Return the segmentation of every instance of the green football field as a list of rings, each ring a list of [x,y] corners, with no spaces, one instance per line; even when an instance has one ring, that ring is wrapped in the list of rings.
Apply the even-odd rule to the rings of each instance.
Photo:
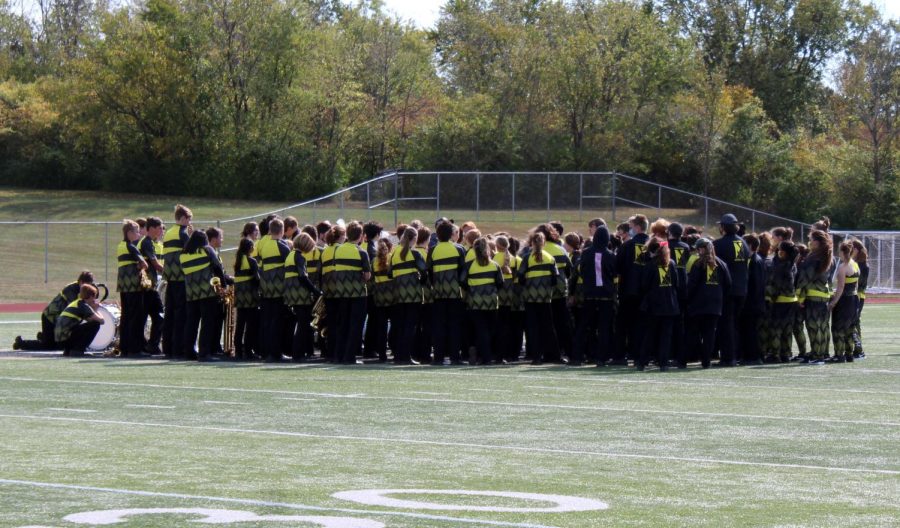
[[[897,526],[900,518],[900,306],[872,305],[863,314],[868,359],[850,364],[812,367],[792,364],[745,368],[636,373],[633,369],[516,366],[484,368],[169,363],[164,361],[30,358],[0,354],[0,527],[153,526],[329,527],[340,528],[488,526],[522,527],[679,526],[863,527]],[[14,334],[36,329],[34,323],[0,324],[3,348]],[[37,317],[12,314],[0,319],[3,323]]]

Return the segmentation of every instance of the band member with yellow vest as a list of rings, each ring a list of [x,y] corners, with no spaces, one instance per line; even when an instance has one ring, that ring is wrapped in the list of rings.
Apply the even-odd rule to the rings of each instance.
[[[80,286],[79,296],[65,307],[56,319],[54,327],[54,340],[63,349],[63,356],[83,356],[86,349],[94,339],[100,327],[104,322],[104,318],[95,312],[100,306],[97,300],[98,290],[91,284],[85,283]]]
[[[809,351],[807,357],[800,360],[801,363],[812,364],[822,364],[829,358],[830,336],[830,315],[828,304],[831,298],[830,277],[830,270],[833,260],[833,245],[830,237],[822,231],[814,230],[809,234],[809,244],[810,252],[798,269],[796,289],[800,308],[804,311],[806,328],[809,339]]]
[[[553,322],[551,304],[559,274],[557,264],[551,254],[544,250],[545,242],[544,233],[537,231],[530,236],[528,249],[523,252],[518,274],[519,281],[522,286],[522,296],[525,306],[525,330],[527,342],[531,348],[532,364],[537,365],[542,364],[546,355],[557,358],[559,349]]]
[[[478,363],[484,365],[490,365],[494,360],[493,347],[499,302],[498,295],[504,285],[504,279],[500,266],[493,261],[487,238],[481,237],[474,241],[472,247],[476,256],[472,261],[467,263],[462,279],[462,283],[467,292],[466,301],[469,317],[472,322],[473,336],[477,352]]]
[[[289,243],[283,240],[284,226],[282,220],[275,218],[268,222],[267,238],[263,237],[258,244],[258,256],[261,262],[260,284],[261,304],[261,323],[260,328],[262,353],[266,354],[266,362],[282,362],[289,347],[294,331],[294,319],[284,302],[285,261],[291,250]]]
[[[766,358],[766,362],[773,363],[780,362],[784,363],[790,361],[793,338],[793,327],[798,307],[798,298],[796,294],[796,283],[797,269],[794,263],[797,256],[797,248],[790,240],[784,240],[778,245],[777,255],[772,272],[768,279],[766,295],[770,308],[771,343],[770,350],[771,356]]]
[[[580,280],[583,297],[573,352],[569,362],[569,366],[579,366],[588,357],[596,358],[598,368],[606,365],[606,361],[614,357],[613,350],[615,343],[614,327],[616,299],[616,257],[609,249],[609,233],[605,224],[595,227],[591,245],[581,253],[578,267],[575,272]],[[592,334],[597,334],[596,345],[598,349],[587,354],[585,352]]]
[[[143,341],[143,292],[141,276],[141,272],[147,269],[147,264],[141,255],[135,244],[139,239],[139,227],[137,223],[127,219],[123,223],[123,240],[118,244],[117,253],[118,272],[117,277],[117,289],[120,293],[120,303],[121,309],[119,349],[123,357],[138,357],[142,355]]]
[[[374,308],[366,326],[371,329],[371,344],[365,345],[372,347],[371,353],[382,363],[387,362],[388,319],[394,320],[393,313],[393,286],[389,271],[391,255],[393,246],[389,238],[378,238],[376,245],[376,253],[372,263],[374,279],[372,300]]]
[[[737,343],[738,336],[737,329],[737,321],[746,298],[749,278],[750,250],[746,243],[738,234],[740,226],[736,217],[732,214],[724,214],[719,223],[721,237],[714,241],[714,248],[717,256],[727,264],[732,281],[731,287],[723,305],[723,313],[721,318],[717,335],[717,346],[721,354],[718,366],[729,367],[737,366],[738,362],[737,352],[738,348]]]
[[[867,261],[867,252],[865,246],[858,239],[852,239],[853,250],[850,257],[859,265],[860,273],[858,284],[858,304],[857,315],[854,323],[853,332],[854,349],[853,356],[856,359],[863,359],[865,356],[861,339],[861,314],[865,303],[867,286],[869,273],[869,267]]]
[[[495,362],[500,363],[506,363],[517,361],[521,350],[521,339],[515,339],[516,333],[520,335],[524,330],[514,311],[520,302],[519,287],[516,275],[518,271],[520,260],[510,248],[510,239],[505,235],[500,235],[495,238],[495,243],[497,251],[492,260],[500,267],[504,284],[498,293],[497,333],[493,349],[496,355]]]
[[[363,353],[363,359],[369,359],[377,357],[376,350],[377,346],[374,342],[377,330],[373,323],[376,318],[375,311],[376,307],[376,303],[374,302],[375,284],[376,277],[373,273],[367,289],[368,293],[367,306],[367,322],[365,330]],[[374,272],[374,264],[377,253],[377,244],[382,232],[383,228],[381,224],[375,221],[369,221],[363,225],[365,248]]]
[[[416,337],[413,354],[413,359],[421,363],[430,363],[432,359],[431,335],[433,294],[426,272],[423,276],[422,288],[423,298],[421,306],[421,312],[416,330]],[[416,251],[418,251],[427,267],[428,246],[432,233],[429,228],[422,226],[417,229]]]
[[[245,237],[240,240],[236,253],[234,265],[234,305],[236,310],[235,333],[234,339],[235,347],[235,360],[242,361],[252,360],[259,349],[258,343],[259,317],[259,267],[256,260],[252,257],[255,247],[252,237]]]
[[[667,243],[654,237],[646,244],[647,260],[642,272],[640,287],[641,302],[640,309],[644,316],[641,327],[644,334],[640,358],[636,364],[637,370],[643,371],[650,360],[651,354],[655,353],[660,371],[667,371],[672,347],[672,331],[680,310],[678,299],[679,279],[675,263],[671,260]]]
[[[645,247],[650,238],[646,233],[650,223],[645,215],[635,215],[628,219],[627,239],[618,251],[617,258],[618,293],[619,303],[617,318],[617,344],[612,365],[627,365],[628,357],[638,362],[641,351],[642,331],[640,308],[641,301],[640,292],[640,282],[646,262]]]
[[[322,293],[320,289],[314,285],[307,272],[307,262],[304,255],[310,254],[316,250],[315,241],[306,233],[301,233],[293,239],[293,248],[285,262],[284,287],[284,302],[291,310],[295,317],[296,325],[292,339],[292,361],[298,363],[303,362],[312,357],[314,352],[314,332],[311,326],[312,318],[312,308],[316,300]]]
[[[359,246],[362,236],[362,225],[358,222],[351,222],[346,229],[347,241],[334,249],[334,257],[331,275],[331,294],[336,301],[336,311],[333,319],[341,325],[337,330],[335,338],[334,361],[346,364],[356,364],[356,357],[361,353],[362,337],[366,314],[367,289],[366,285],[370,278],[371,270],[368,254]]]
[[[697,259],[693,260],[688,272],[686,298],[687,348],[683,347],[677,359],[679,368],[687,368],[687,350],[700,350],[701,368],[709,368],[715,347],[716,332],[725,297],[730,286],[730,275],[726,264],[716,256],[713,244],[709,239],[701,238],[695,244]]]
[[[138,248],[142,256],[148,264],[148,273],[151,283],[151,288],[143,292],[143,304],[144,312],[141,317],[141,327],[145,325],[146,319],[149,315],[151,322],[151,328],[150,337],[144,348],[145,352],[153,355],[162,354],[160,347],[162,334],[162,329],[164,322],[163,315],[164,305],[157,288],[164,268],[161,262],[163,249],[162,237],[164,232],[164,226],[160,218],[152,216],[146,219],[146,235],[139,241]]]
[[[837,363],[850,362],[854,361],[853,352],[854,345],[853,338],[853,326],[857,317],[858,303],[858,284],[860,276],[860,267],[852,258],[853,247],[851,242],[845,241],[839,245],[840,264],[835,273],[836,286],[833,299],[828,303],[832,316],[832,334],[834,345],[834,355],[831,361]]]
[[[219,343],[218,324],[217,319],[221,311],[221,307],[217,292],[210,283],[212,277],[218,277],[223,287],[234,281],[224,274],[224,268],[214,250],[209,244],[208,235],[203,231],[199,230],[192,233],[179,258],[184,276],[187,301],[186,310],[184,353],[187,359],[197,359],[201,361],[211,361]],[[198,336],[198,325],[199,329],[198,354],[193,350]]]
[[[544,361],[554,363],[562,362],[562,355],[569,356],[572,352],[572,320],[567,304],[568,291],[567,287],[572,268],[571,261],[562,246],[559,233],[551,224],[541,224],[535,229],[544,235],[545,239],[544,249],[554,258],[560,279],[556,283],[551,304],[554,329],[557,337],[558,349],[551,351],[544,351]]]
[[[465,251],[463,247],[451,241],[457,230],[456,226],[448,222],[441,222],[436,229],[438,243],[429,250],[427,261],[428,273],[434,299],[432,306],[432,331],[434,355],[431,365],[443,365],[447,356],[453,365],[460,365],[460,330],[463,309],[460,285],[465,263]]]
[[[93,274],[89,271],[82,271],[76,281],[65,286],[51,301],[44,309],[41,315],[41,330],[37,335],[37,340],[23,340],[21,336],[16,337],[13,346],[13,350],[28,350],[32,351],[49,350],[55,350],[59,347],[54,338],[54,330],[56,321],[60,313],[72,302],[78,299],[81,286],[85,284],[94,284]]]
[[[179,257],[193,230],[191,225],[192,211],[179,203],[175,208],[175,219],[176,227],[167,230],[163,238],[163,279],[167,281],[166,288],[162,343],[163,354],[168,358],[179,356],[184,352],[184,329],[186,296],[183,273],[181,269]]]
[[[323,323],[325,328],[325,341],[321,351],[326,362],[335,362],[337,334],[340,330],[337,326],[338,300],[334,295],[334,290],[333,286],[334,274],[335,253],[338,246],[346,241],[346,229],[340,225],[333,225],[323,237],[325,245],[322,249],[321,258],[321,288],[323,292],[326,316]]]
[[[397,246],[393,249],[390,260],[390,273],[394,306],[392,323],[396,328],[396,344],[393,355],[395,364],[419,364],[411,358],[414,350],[417,326],[423,300],[422,281],[427,269],[426,263],[420,252],[414,247],[418,237],[418,230],[408,226],[404,231]]]

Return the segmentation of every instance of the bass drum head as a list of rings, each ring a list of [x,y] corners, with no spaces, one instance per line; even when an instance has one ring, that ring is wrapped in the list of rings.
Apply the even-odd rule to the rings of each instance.
[[[104,351],[114,344],[117,338],[120,315],[120,310],[118,306],[114,304],[101,304],[96,313],[103,317],[104,323],[100,327],[94,339],[88,347],[88,351]]]

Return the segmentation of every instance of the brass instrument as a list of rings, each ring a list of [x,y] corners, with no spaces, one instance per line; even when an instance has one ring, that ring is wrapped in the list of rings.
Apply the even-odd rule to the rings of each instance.
[[[213,276],[209,282],[224,305],[225,315],[223,334],[223,351],[227,357],[234,357],[235,347],[236,310],[234,300],[234,287],[223,286],[220,277]]]
[[[154,287],[149,275],[146,269],[143,269],[139,271],[140,282],[140,286],[142,291],[148,291],[153,289]]]
[[[327,328],[324,324],[327,313],[326,312],[326,307],[324,299],[324,296],[320,296],[317,300],[312,309],[313,318],[310,325],[314,330],[318,331],[323,338],[327,338]]]

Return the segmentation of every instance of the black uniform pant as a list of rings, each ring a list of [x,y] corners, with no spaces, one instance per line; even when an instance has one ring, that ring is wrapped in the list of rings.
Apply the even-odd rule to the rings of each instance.
[[[186,293],[184,281],[168,281],[166,290],[162,340],[162,346],[165,356],[171,358],[183,354],[185,349],[184,340],[186,300]]]
[[[791,356],[791,352],[793,336],[793,330],[797,307],[797,303],[773,303],[771,309],[771,349],[773,356],[783,361],[788,361]]]
[[[259,322],[259,309],[255,307],[250,308],[237,308],[235,327],[235,358],[241,360],[247,360],[252,359],[254,352],[259,348],[257,343]]]
[[[431,339],[432,317],[431,313],[432,303],[423,303],[420,307],[422,311],[418,321],[418,325],[416,331],[416,341],[414,349],[414,358],[421,363],[426,363],[431,361],[432,354],[431,349]]]
[[[745,296],[736,296],[728,295],[724,298],[722,314],[719,324],[719,330],[717,334],[717,347],[720,351],[721,355],[720,360],[722,364],[730,366],[736,365],[738,360],[737,353],[738,348],[737,343],[738,336],[737,329],[737,323],[744,304]]]
[[[539,363],[543,361],[549,353],[552,360],[554,354],[558,354],[559,347],[553,323],[551,303],[525,303],[526,339],[531,344],[533,357],[532,362]]]
[[[340,299],[326,296],[324,302],[325,308],[324,333],[325,337],[322,352],[323,357],[329,362],[340,363],[337,353],[336,345],[338,337],[338,333],[344,331],[340,324],[339,318],[340,304]]]
[[[859,355],[863,353],[863,345],[861,339],[862,335],[861,330],[861,315],[865,302],[865,298],[859,298],[858,303],[857,314],[854,322],[853,329],[854,355]]]
[[[94,339],[100,327],[100,323],[91,321],[87,321],[80,324],[74,327],[68,339],[60,344],[64,351],[62,355],[69,356],[83,356],[86,349]]]
[[[858,297],[854,295],[845,295],[840,298],[832,311],[832,320],[831,329],[834,346],[834,358],[852,358],[854,346],[853,337],[853,328],[857,316],[858,306]]]
[[[149,339],[146,344],[153,350],[159,349],[163,331],[164,319],[163,314],[164,308],[162,300],[159,294],[156,290],[143,291],[143,302],[144,314],[141,318],[141,327],[145,326],[146,317],[149,317],[151,321],[151,330]]]
[[[55,325],[47,319],[46,314],[41,314],[41,325],[42,329],[39,335],[39,339],[33,340],[21,340],[19,349],[32,351],[55,350],[59,347],[54,339]]]
[[[807,298],[804,304],[805,320],[807,331],[809,338],[810,349],[809,356],[812,359],[827,359],[830,355],[829,351],[831,339],[830,326],[830,321],[831,313],[829,309],[827,300],[818,300],[814,301]]]
[[[570,358],[570,362],[579,363],[585,361],[586,356],[593,358],[601,365],[607,360],[616,356],[614,351],[616,343],[614,331],[615,311],[615,303],[611,300],[585,299],[580,309],[572,356]],[[593,350],[588,350],[593,346],[597,347]],[[592,336],[597,336],[593,340]]]
[[[420,303],[402,303],[394,305],[394,317],[391,322],[392,326],[395,330],[395,347],[393,350],[393,359],[395,363],[407,363],[412,359],[412,355],[415,349],[416,335],[416,329],[418,325],[419,317]]]
[[[641,341],[643,336],[642,321],[642,314],[640,310],[641,297],[633,295],[625,295],[620,298],[619,310],[617,316],[616,338],[617,342],[613,359],[618,361],[630,359],[638,362],[641,352]]]
[[[687,317],[687,329],[686,334],[688,346],[682,348],[681,355],[678,360],[680,365],[687,365],[688,359],[686,349],[697,351],[699,355],[701,364],[703,368],[709,368],[715,349],[717,329],[720,317],[719,315],[712,315],[704,314],[702,315],[695,315]]]
[[[496,354],[496,360],[515,361],[511,358],[513,346],[512,341],[514,329],[513,315],[512,308],[508,306],[500,306],[497,312],[497,320],[498,324],[493,347]]]
[[[144,345],[143,332],[145,319],[141,318],[144,314],[143,302],[144,292],[124,292],[120,294],[121,311],[120,318],[120,337],[119,350],[123,356],[132,356],[140,353]]]
[[[292,340],[292,358],[294,362],[301,362],[313,356],[314,350],[314,331],[311,326],[312,316],[312,305],[296,305],[291,307],[296,323]]]
[[[387,360],[387,340],[389,315],[393,310],[393,306],[382,306],[378,307],[373,307],[368,318],[367,329],[368,340],[365,344],[365,348],[371,352],[371,357],[377,357],[382,362]]]
[[[641,327],[645,334],[643,341],[638,366],[642,367],[647,365],[651,357],[655,357],[661,369],[667,368],[671,353],[673,329],[677,316],[663,316],[646,314],[645,319],[645,324]]]
[[[216,332],[218,328],[217,318],[222,306],[217,298],[211,297],[203,299],[186,302],[186,318],[184,336],[184,354],[187,359],[194,359],[194,344],[197,343],[199,351],[197,355],[198,360],[208,360],[219,346],[219,336]]]
[[[329,338],[332,338],[331,333],[332,329],[336,330],[335,341],[335,358],[336,362],[347,364],[355,364],[357,355],[361,352],[363,332],[365,322],[367,297],[337,298],[337,312],[334,325],[329,326]]]
[[[548,362],[557,362],[561,360],[561,355],[564,354],[568,356],[572,351],[572,319],[565,298],[554,298],[551,303],[551,306],[554,330],[557,338],[557,348],[553,351],[548,351],[544,352],[544,360]]]
[[[738,328],[740,356],[743,362],[750,363],[757,362],[762,359],[759,329],[762,314],[745,311],[741,314],[737,324]]]
[[[463,308],[462,301],[458,299],[436,299],[432,306],[432,332],[434,352],[434,363],[443,363],[445,357],[449,357],[450,361],[457,364],[460,360],[460,331]]]
[[[279,362],[283,360],[289,342],[284,342],[285,332],[285,315],[287,310],[282,297],[261,299],[260,326],[260,338],[261,350],[258,351],[269,361]]]
[[[469,310],[468,313],[472,328],[474,332],[472,338],[476,348],[476,353],[477,363],[487,365],[493,362],[494,356],[493,344],[498,315],[497,310]]]

